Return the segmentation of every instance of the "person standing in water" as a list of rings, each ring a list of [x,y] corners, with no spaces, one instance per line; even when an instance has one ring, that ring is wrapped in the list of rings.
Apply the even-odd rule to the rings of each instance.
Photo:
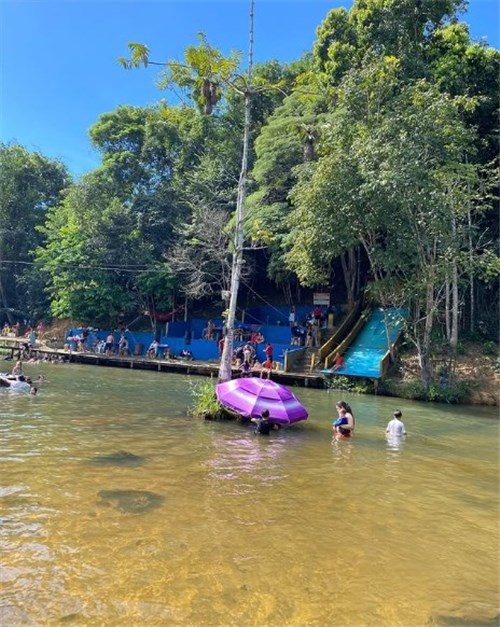
[[[261,414],[261,418],[251,418],[251,422],[255,423],[256,425],[255,433],[262,435],[269,435],[272,426],[269,420],[270,414],[268,409],[264,409]]]
[[[386,433],[392,436],[402,436],[407,434],[404,423],[402,421],[402,413],[400,410],[396,410],[393,414],[393,418],[388,424],[386,428]]]
[[[349,404],[342,400],[336,403],[336,410],[340,420],[338,425],[334,425],[335,434],[339,437],[348,438],[352,437],[355,429],[355,419]]]
[[[15,365],[12,370],[12,376],[17,376],[24,375],[22,361],[17,361]]]

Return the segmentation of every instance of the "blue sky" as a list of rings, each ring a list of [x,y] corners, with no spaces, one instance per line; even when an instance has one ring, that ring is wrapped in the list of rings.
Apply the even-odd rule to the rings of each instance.
[[[21,143],[30,150],[38,150],[48,156],[62,159],[73,174],[80,174],[97,166],[100,158],[90,146],[87,131],[100,114],[114,109],[120,104],[147,105],[169,95],[156,89],[155,80],[158,69],[126,71],[116,63],[117,56],[127,56],[127,42],[134,41],[148,44],[154,60],[180,58],[185,47],[196,42],[196,33],[204,31],[212,45],[227,52],[232,48],[246,52],[248,39],[248,0],[195,1],[148,0],[57,0],[50,2],[39,0],[0,0],[0,141]],[[289,62],[312,48],[316,28],[332,7],[352,5],[348,0],[256,0],[255,17],[255,60],[260,61],[272,59]],[[468,21],[473,39],[485,37],[490,45],[499,48],[499,10],[497,0],[471,0],[464,21]]]

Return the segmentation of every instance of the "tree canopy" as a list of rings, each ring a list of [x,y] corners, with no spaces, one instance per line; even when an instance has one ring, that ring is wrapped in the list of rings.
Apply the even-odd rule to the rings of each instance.
[[[73,183],[63,165],[18,146],[1,145],[0,296],[2,309],[26,311],[32,316],[68,316],[104,324],[119,313],[171,307],[174,298],[219,300],[229,284],[230,260],[235,250],[234,229],[248,93],[252,94],[247,160],[249,193],[245,200],[244,271],[252,272],[252,249],[264,250],[268,278],[281,288],[296,284],[328,288],[332,281],[332,268],[341,264],[349,303],[364,291],[385,305],[396,304],[410,309],[409,336],[417,348],[423,372],[437,336],[455,348],[459,334],[478,332],[479,322],[494,329],[498,319],[497,193],[494,182],[498,166],[498,108],[500,53],[484,43],[471,40],[467,24],[459,21],[465,2],[455,0],[356,0],[351,9],[332,9],[318,27],[311,51],[290,64],[271,60],[254,66],[250,78],[240,68],[242,55],[234,50],[225,56],[201,35],[180,60],[154,61],[146,44],[129,43],[130,58],[119,60],[128,69],[154,64],[160,68],[159,87],[166,90],[175,84],[183,97],[174,106],[163,100],[149,107],[120,106],[101,115],[89,131],[91,142],[101,155],[101,166]]]

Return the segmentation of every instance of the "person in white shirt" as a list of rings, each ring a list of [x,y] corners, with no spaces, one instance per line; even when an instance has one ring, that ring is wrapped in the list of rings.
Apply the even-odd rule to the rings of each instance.
[[[386,433],[390,434],[392,436],[399,436],[406,435],[406,431],[405,426],[401,419],[402,417],[402,413],[400,410],[396,410],[393,415],[394,417],[388,424],[386,429]]]

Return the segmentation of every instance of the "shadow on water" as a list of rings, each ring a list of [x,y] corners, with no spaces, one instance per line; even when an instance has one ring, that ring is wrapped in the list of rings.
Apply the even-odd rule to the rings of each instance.
[[[462,617],[450,615],[451,616],[437,615],[431,625],[442,627],[497,627],[500,623],[500,615],[491,618],[483,617]]]
[[[134,514],[143,513],[160,507],[164,500],[162,496],[152,492],[137,490],[102,490],[97,493],[101,500],[97,505],[108,507],[113,507],[119,511],[125,513],[132,513]]]
[[[87,464],[100,465],[106,466],[107,465],[114,465],[132,467],[143,465],[146,461],[144,457],[135,455],[126,451],[118,451],[118,452],[105,455],[97,455],[86,461]]]

